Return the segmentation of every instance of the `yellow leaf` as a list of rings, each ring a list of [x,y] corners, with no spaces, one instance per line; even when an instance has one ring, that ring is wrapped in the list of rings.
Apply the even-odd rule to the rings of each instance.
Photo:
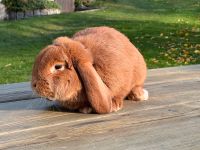
[[[194,53],[196,54],[200,54],[200,50],[195,50]]]
[[[11,64],[7,64],[3,67],[7,67],[11,66]]]
[[[184,44],[185,47],[188,47],[188,44]]]
[[[188,36],[189,34],[190,33],[185,33],[185,36]]]
[[[189,53],[189,51],[185,50],[183,50],[183,53],[186,55],[190,54]]]

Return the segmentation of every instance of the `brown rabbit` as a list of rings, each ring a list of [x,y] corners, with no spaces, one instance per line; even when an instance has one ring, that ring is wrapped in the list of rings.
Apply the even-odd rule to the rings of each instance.
[[[78,110],[84,113],[90,113],[91,111],[102,114],[105,113],[109,113],[121,109],[123,105],[123,99],[126,97],[131,100],[148,100],[148,93],[143,87],[146,76],[146,65],[142,56],[132,43],[121,33],[112,28],[106,27],[94,27],[92,28],[88,28],[77,33],[72,38],[64,37],[60,37],[54,40],[53,44],[46,47],[40,52],[35,61],[32,74],[32,86],[33,90],[43,97],[60,102],[65,107],[72,110]]]

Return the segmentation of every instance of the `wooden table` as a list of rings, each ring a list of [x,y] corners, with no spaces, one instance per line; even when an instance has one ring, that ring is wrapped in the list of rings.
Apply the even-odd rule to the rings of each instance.
[[[134,149],[139,150],[159,150],[171,150],[200,150],[200,64],[191,66],[149,70],[146,84],[146,88],[150,92],[150,97],[149,101],[137,102],[129,101],[125,101],[124,109],[118,112],[105,115],[91,114],[84,114],[68,112],[64,111],[56,105],[52,103],[36,97],[32,93],[28,83],[24,83],[5,85],[0,85],[0,149],[25,150],[37,150],[41,149],[48,150],[74,150],[72,149],[83,150],[85,149],[90,150],[94,149],[111,150],[130,150]]]

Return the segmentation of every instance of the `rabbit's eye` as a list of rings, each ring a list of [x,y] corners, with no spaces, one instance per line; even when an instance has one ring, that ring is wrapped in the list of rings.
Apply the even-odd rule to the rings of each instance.
[[[64,70],[64,66],[60,64],[56,64],[55,67],[56,70],[62,70],[62,67]]]
[[[51,73],[55,73],[59,71],[63,71],[65,69],[65,65],[63,64],[55,64],[55,65],[51,67],[50,71]]]

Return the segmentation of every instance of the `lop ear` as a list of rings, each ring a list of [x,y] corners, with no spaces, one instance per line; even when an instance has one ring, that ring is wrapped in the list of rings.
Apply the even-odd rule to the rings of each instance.
[[[85,48],[83,44],[82,44],[78,41],[76,41],[67,37],[59,37],[53,41],[53,44],[56,45],[61,45],[65,47],[65,52],[69,54],[68,55],[72,56],[71,57],[72,62],[74,66],[75,67],[76,67],[78,63],[82,63],[89,62],[93,63],[92,55],[91,55],[90,51],[89,51]]]
[[[112,112],[112,94],[108,87],[105,84],[100,77],[91,63],[85,63],[83,64],[79,64],[78,66],[78,70],[79,72],[84,85],[87,97],[92,107],[97,113],[101,114],[108,113]]]
[[[53,41],[53,45],[62,47],[63,51],[65,54],[66,56],[67,54],[67,58],[65,58],[65,67],[68,69],[72,69],[72,65],[73,67],[72,63],[72,59],[71,61],[72,57],[70,53],[70,52],[69,48],[70,50],[69,46],[72,41],[70,38],[66,37],[59,37]]]
[[[89,50],[85,49],[85,47],[79,42],[66,37],[60,37],[55,40],[54,39],[54,44],[59,45],[63,45],[65,46],[67,51],[71,56],[73,64],[77,69],[78,73],[79,73],[85,88],[86,93],[88,100],[90,103],[92,107],[96,112],[101,114],[106,113],[110,113],[112,110],[112,95],[110,90],[109,89],[102,80],[100,76],[98,74],[93,66],[93,61],[92,56]]]

